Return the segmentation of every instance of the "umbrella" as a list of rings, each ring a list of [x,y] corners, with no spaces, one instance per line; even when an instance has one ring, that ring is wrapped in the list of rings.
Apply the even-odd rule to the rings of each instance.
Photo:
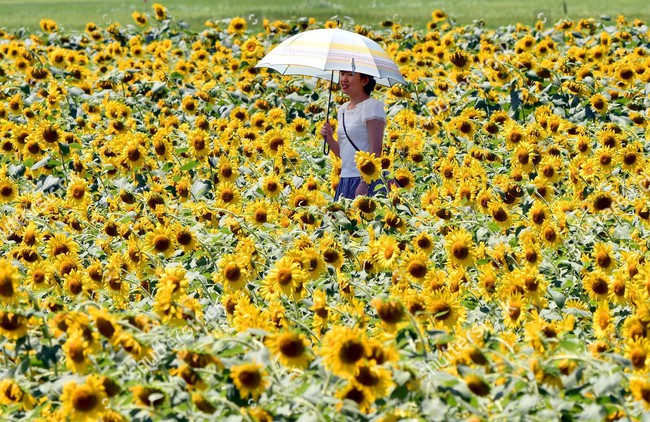
[[[362,35],[337,28],[311,30],[299,33],[285,40],[277,46],[261,59],[256,68],[264,67],[272,69],[284,75],[293,75],[312,76],[338,83],[338,71],[348,71],[357,72],[373,76],[379,85],[391,86],[396,83],[407,84],[397,65],[383,49],[374,41]],[[331,83],[327,108],[327,119],[329,119],[329,111],[331,99]]]

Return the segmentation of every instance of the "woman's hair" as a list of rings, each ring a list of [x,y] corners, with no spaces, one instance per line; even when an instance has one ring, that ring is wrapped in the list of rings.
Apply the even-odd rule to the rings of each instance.
[[[368,78],[368,82],[367,84],[363,86],[364,91],[368,96],[373,91],[377,83],[373,76],[365,74],[360,74],[362,78],[364,77]]]

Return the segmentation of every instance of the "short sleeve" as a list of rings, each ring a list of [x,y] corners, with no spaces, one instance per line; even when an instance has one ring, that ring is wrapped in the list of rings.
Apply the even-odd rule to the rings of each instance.
[[[361,115],[361,120],[364,124],[368,121],[373,120],[380,120],[384,122],[386,121],[386,113],[384,109],[384,105],[381,101],[370,99],[370,101],[367,101],[363,108]]]

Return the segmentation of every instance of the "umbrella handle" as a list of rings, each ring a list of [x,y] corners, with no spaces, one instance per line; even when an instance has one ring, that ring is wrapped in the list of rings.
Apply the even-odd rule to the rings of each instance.
[[[332,69],[331,74],[331,76],[329,89],[329,93],[327,105],[326,118],[327,123],[329,123],[330,104],[331,102],[332,88],[334,71]],[[324,136],[323,147],[323,151],[324,155],[328,155],[330,150],[329,146],[325,137]]]

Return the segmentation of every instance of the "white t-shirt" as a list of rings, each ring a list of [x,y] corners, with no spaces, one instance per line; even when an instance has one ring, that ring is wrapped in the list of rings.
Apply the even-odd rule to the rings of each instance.
[[[371,97],[357,104],[354,109],[348,110],[349,101],[340,106],[338,110],[338,122],[337,135],[339,144],[340,156],[342,161],[341,170],[341,177],[359,177],[360,175],[354,160],[356,152],[345,133],[343,126],[343,114],[345,114],[345,126],[348,136],[361,151],[370,151],[367,122],[376,119],[386,122],[386,113],[384,109],[384,103]]]

